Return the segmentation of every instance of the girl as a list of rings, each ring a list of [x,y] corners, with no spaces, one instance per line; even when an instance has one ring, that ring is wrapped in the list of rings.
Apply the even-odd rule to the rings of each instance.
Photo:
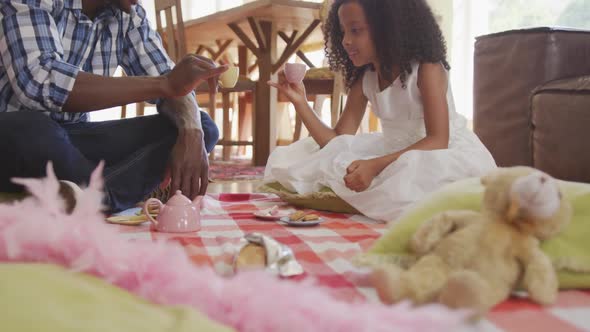
[[[279,76],[279,83],[269,82],[291,101],[312,136],[286,147],[279,147],[270,155],[265,174],[265,182],[279,182],[288,189],[301,194],[319,190],[323,186],[329,187],[340,197],[368,217],[391,222],[410,204],[443,185],[467,177],[481,176],[496,166],[493,158],[473,132],[466,128],[466,120],[455,111],[448,75],[449,65],[446,59],[446,45],[432,12],[425,0],[336,0],[332,6],[324,27],[327,57],[333,70],[343,71],[348,91],[346,106],[335,128],[329,128],[317,117],[307,103],[304,84],[291,84],[286,81],[283,72]],[[372,106],[372,110],[381,121],[383,132],[354,136],[360,126],[368,101]]]

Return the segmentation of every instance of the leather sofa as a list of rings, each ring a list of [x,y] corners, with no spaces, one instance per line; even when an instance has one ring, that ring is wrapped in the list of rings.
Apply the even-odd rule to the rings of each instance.
[[[543,28],[514,30],[478,37],[475,44],[474,63],[474,130],[493,155],[499,166],[527,165],[543,170],[560,179],[573,181],[590,182],[590,31]]]

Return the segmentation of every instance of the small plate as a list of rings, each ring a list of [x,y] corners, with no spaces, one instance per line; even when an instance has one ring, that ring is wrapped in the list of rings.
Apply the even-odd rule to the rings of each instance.
[[[254,216],[260,219],[271,221],[276,221],[286,216],[285,215],[284,213],[278,213],[274,215],[270,215],[267,213],[262,212],[264,211],[257,211],[253,213]]]
[[[128,225],[132,225],[135,226],[149,221],[145,215],[141,215],[137,216],[133,215],[135,216],[113,216],[106,218],[106,221],[112,224]]]
[[[303,227],[315,226],[319,224],[324,221],[324,219],[320,217],[319,219],[311,221],[291,221],[288,216],[284,216],[286,217],[279,218],[280,222],[284,223],[290,226]]]

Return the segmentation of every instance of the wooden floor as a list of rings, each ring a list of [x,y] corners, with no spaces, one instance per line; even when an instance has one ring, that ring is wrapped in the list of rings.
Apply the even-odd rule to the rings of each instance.
[[[207,193],[251,193],[256,192],[256,188],[260,185],[260,181],[241,181],[237,182],[213,182],[209,184],[208,188]]]

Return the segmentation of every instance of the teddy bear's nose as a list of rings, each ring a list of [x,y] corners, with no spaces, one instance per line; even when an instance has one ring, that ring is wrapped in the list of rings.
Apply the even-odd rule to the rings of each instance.
[[[547,180],[547,178],[545,177],[541,177],[540,180],[543,185]]]

